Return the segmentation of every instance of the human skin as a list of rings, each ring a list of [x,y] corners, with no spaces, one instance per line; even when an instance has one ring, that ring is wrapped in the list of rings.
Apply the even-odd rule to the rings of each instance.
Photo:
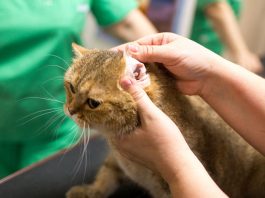
[[[214,28],[227,48],[232,60],[236,63],[240,65],[253,72],[259,73],[263,71],[263,68],[261,62],[258,57],[249,50],[240,31],[236,18],[229,4],[225,1],[218,2],[212,3],[207,6],[204,11],[206,16],[212,23]]]
[[[161,175],[169,185],[173,197],[226,197],[226,196],[213,181],[201,163],[190,149],[178,128],[171,119],[155,106],[141,87],[137,85],[134,80],[126,78],[122,78],[120,83],[122,87],[132,95],[137,105],[141,121],[141,127],[137,129],[130,135],[123,136],[115,142],[116,145],[122,155],[147,167],[161,174]],[[133,148],[140,148],[138,149],[131,149]]]
[[[135,58],[142,62],[161,62],[171,72],[177,77],[177,88],[186,95],[199,95],[237,132],[247,141],[258,150],[265,155],[265,145],[263,140],[265,139],[265,80],[242,67],[236,64],[230,62],[215,54],[196,43],[190,40],[172,33],[162,33],[149,36],[134,42],[139,45],[129,45],[131,55]],[[125,47],[121,45],[120,49]]]
[[[192,95],[199,95],[216,110],[230,126],[258,150],[265,155],[265,146],[264,142],[265,136],[265,80],[250,72],[242,67],[227,61],[203,47],[194,42],[187,39],[171,33],[162,33],[145,37],[131,44],[127,45],[132,56],[142,62],[161,62],[171,72],[175,75],[178,80],[176,85],[179,90],[185,94]],[[124,137],[116,143],[122,154],[133,160],[137,161],[156,171],[160,172],[162,176],[169,183],[173,196],[176,194],[181,197],[193,196],[212,197],[225,196],[211,179],[199,161],[188,147],[179,130],[171,120],[152,103],[142,89],[136,85],[132,79],[123,78],[120,85],[131,94],[139,107],[142,126],[132,134]],[[127,46],[123,45],[115,49],[123,49]],[[200,183],[195,179],[200,177]]]
[[[144,14],[138,9],[134,9],[121,21],[118,23],[105,28],[106,31],[119,38],[125,41],[133,41],[144,36],[152,34],[157,33],[157,30]]]

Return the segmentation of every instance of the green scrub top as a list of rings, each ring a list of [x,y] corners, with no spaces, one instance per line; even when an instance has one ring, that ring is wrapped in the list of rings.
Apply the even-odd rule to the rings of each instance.
[[[0,99],[0,178],[6,162],[13,171],[27,165],[61,149],[66,147],[75,141],[76,134],[73,127],[74,123],[63,115],[63,106],[65,95],[63,85],[63,76],[66,69],[71,62],[72,56],[71,42],[81,43],[80,35],[83,29],[87,13],[91,10],[100,26],[108,26],[120,21],[132,10],[137,6],[134,0],[126,1],[126,3],[122,0],[73,0],[69,1],[61,0],[34,0],[30,1],[12,0],[7,1],[3,0],[0,4]],[[18,162],[27,157],[28,159],[24,162]],[[23,146],[27,148],[23,152]],[[37,157],[34,155],[38,153]]]
[[[197,0],[197,7],[195,13],[193,26],[191,35],[191,39],[199,43],[209,49],[218,54],[222,54],[223,52],[223,45],[209,20],[206,16],[204,12],[205,9],[209,4],[219,2],[226,1],[224,0]],[[241,1],[242,0],[227,0],[227,1],[231,6],[236,16],[238,17],[240,13]]]

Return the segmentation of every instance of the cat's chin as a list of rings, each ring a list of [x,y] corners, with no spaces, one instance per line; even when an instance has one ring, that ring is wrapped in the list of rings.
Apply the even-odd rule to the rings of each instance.
[[[72,118],[74,122],[78,125],[79,128],[91,128],[91,125],[90,125],[86,122],[78,118],[76,117],[78,116],[74,117],[72,115],[71,119]]]
[[[73,121],[77,124],[75,125],[78,125],[79,128],[84,128],[85,126],[85,124],[81,124],[81,123],[76,121],[76,120]]]
[[[89,124],[82,120],[78,118],[77,114],[71,115],[70,114],[68,109],[65,104],[64,109],[64,113],[70,118],[81,128],[88,128],[90,127]]]

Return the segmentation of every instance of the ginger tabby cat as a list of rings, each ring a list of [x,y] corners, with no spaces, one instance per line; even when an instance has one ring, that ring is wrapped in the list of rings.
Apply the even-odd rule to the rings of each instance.
[[[213,179],[228,196],[235,197],[265,197],[265,158],[251,147],[228,126],[200,97],[183,95],[176,90],[174,78],[159,64],[149,64],[145,65],[148,74],[145,73],[145,69],[141,63],[133,60],[134,67],[128,66],[130,58],[125,53],[102,50],[89,50],[73,44],[76,57],[72,65],[65,74],[65,86],[67,97],[65,108],[66,113],[73,118],[80,127],[88,126],[99,131],[109,142],[111,152],[99,171],[94,182],[86,186],[77,186],[70,189],[67,194],[67,198],[102,198],[107,197],[116,190],[123,181],[128,178],[147,190],[155,198],[167,198],[171,197],[167,183],[156,173],[144,167],[121,156],[112,143],[113,138],[133,132],[135,128],[141,124],[139,120],[135,103],[130,95],[119,86],[119,79],[124,75],[133,75],[138,82],[144,84],[145,90],[153,102],[175,122],[182,132],[190,147],[203,164]]]

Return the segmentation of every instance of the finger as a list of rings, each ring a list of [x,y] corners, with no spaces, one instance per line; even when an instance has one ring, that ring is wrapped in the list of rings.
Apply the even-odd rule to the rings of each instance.
[[[112,48],[109,49],[112,51],[124,51],[126,47],[128,44],[127,43],[125,44],[121,44],[123,45],[116,46]]]
[[[181,36],[171,33],[156,33],[158,34],[154,34],[143,37],[133,42],[134,43],[137,45],[163,45],[168,43],[171,42]],[[111,48],[110,50],[115,51],[124,51],[126,46],[128,43]]]
[[[120,84],[124,90],[128,92],[133,98],[137,105],[137,106],[141,112],[147,112],[152,110],[155,106],[146,93],[141,87],[137,85],[136,81],[127,77],[123,77],[120,81]]]
[[[140,45],[161,45],[166,44],[172,41],[178,37],[178,35],[171,33],[157,33],[159,34],[155,34],[149,35],[139,39],[136,41],[134,41]]]
[[[148,45],[138,45],[134,43],[130,43],[129,45],[128,43],[127,49],[132,57],[142,62],[158,62],[163,63],[163,62],[165,58],[166,50],[164,46]]]
[[[154,34],[143,37],[135,41],[134,40],[135,45],[161,45],[164,37],[164,33],[160,33],[158,34]],[[126,45],[128,45],[131,43],[127,43],[117,46],[114,47],[109,50],[116,51],[124,51],[126,47]]]

